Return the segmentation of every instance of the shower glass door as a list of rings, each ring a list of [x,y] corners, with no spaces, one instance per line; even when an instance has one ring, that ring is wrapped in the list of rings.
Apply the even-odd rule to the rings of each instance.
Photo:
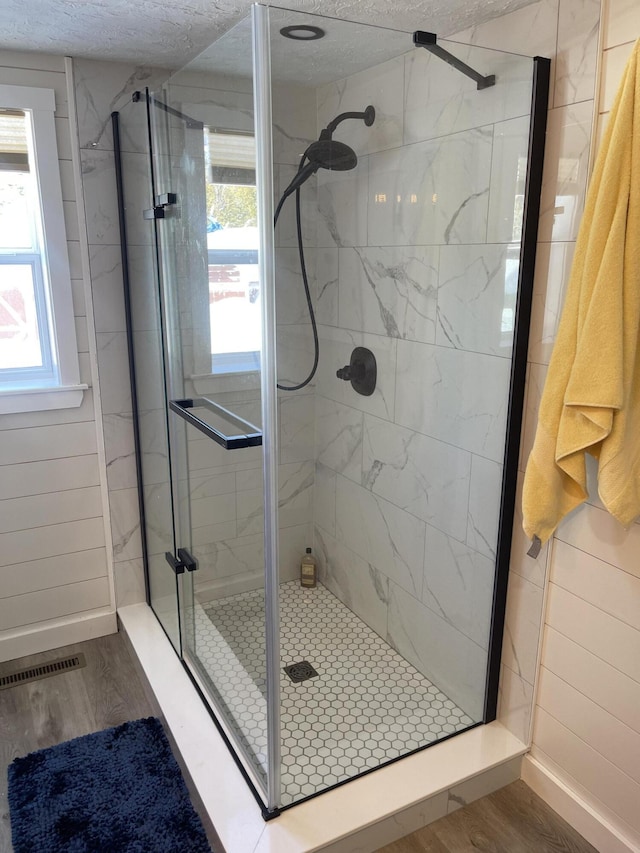
[[[277,777],[266,784],[269,757],[266,654],[273,622],[265,617],[265,531],[271,530],[263,499],[265,455],[276,451],[272,437],[262,435],[262,331],[265,294],[259,232],[252,74],[251,21],[237,25],[191,65],[172,75],[162,90],[148,97],[153,147],[154,202],[166,330],[169,425],[173,497],[176,514],[176,549],[167,556],[178,578],[183,659],[218,713],[258,791],[271,803],[277,803]],[[234,69],[224,62],[224,55],[234,57]],[[228,75],[233,69],[233,90],[228,90]]]

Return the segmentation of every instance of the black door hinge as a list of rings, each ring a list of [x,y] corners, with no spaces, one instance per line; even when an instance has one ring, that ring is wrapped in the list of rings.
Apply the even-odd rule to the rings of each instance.
[[[145,209],[143,212],[143,218],[146,220],[165,219],[165,209],[176,204],[177,202],[177,194],[170,192],[156,195],[155,202],[155,206],[150,209]]]

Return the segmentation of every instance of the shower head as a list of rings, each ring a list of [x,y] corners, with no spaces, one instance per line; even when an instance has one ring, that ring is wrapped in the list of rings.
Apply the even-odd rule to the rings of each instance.
[[[330,139],[326,140],[320,139],[309,146],[306,151],[306,156],[310,163],[314,165],[315,169],[322,168],[333,171],[347,171],[353,169],[357,164],[357,156],[351,147],[342,142],[336,141]]]
[[[283,200],[296,190],[321,168],[333,171],[347,171],[356,167],[358,161],[355,152],[348,145],[332,139],[332,135],[338,125],[346,119],[357,119],[363,121],[368,128],[375,122],[375,108],[369,104],[363,112],[349,112],[341,113],[326,126],[321,132],[318,140],[310,144],[302,157],[300,167],[296,175],[283,194],[279,205],[278,212]],[[309,162],[304,165],[305,159]]]
[[[281,202],[299,188],[314,174],[321,168],[333,171],[347,171],[353,169],[357,164],[357,154],[346,144],[329,139],[320,139],[310,144],[303,156],[303,160],[309,160],[305,165],[301,165],[297,173],[283,194]]]

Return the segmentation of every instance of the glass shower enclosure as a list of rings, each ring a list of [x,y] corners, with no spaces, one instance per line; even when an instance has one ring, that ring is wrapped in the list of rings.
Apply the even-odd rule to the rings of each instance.
[[[425,32],[407,33],[259,5],[157,91],[141,91],[114,119],[118,157],[140,501],[149,603],[225,735],[267,815],[495,717],[533,268],[549,62],[440,40]],[[299,563],[309,547],[317,565],[317,585],[301,585]]]

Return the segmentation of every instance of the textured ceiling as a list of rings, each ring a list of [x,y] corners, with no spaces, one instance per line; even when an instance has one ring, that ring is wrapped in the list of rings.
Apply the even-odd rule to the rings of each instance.
[[[180,67],[206,48],[215,38],[248,13],[252,0],[26,0],[0,0],[0,48],[37,51],[81,57],[128,61],[166,67]],[[442,37],[529,4],[533,0],[413,0],[409,3],[404,0],[289,0],[284,4],[292,9],[406,30],[424,29],[438,33]]]

